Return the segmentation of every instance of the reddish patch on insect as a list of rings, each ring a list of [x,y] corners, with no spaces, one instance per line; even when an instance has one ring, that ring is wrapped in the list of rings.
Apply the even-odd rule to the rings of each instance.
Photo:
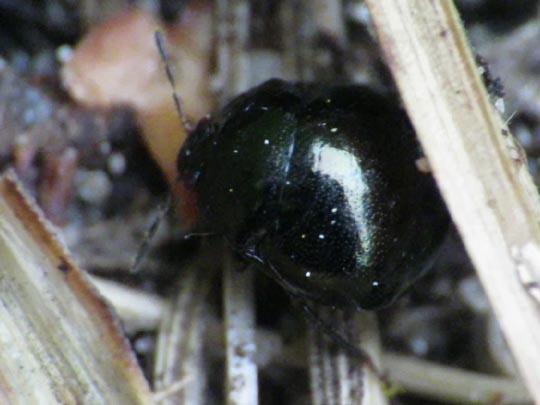
[[[187,232],[193,229],[199,214],[197,205],[198,199],[197,193],[191,188],[181,181],[177,181],[174,186],[174,193],[177,202],[175,206],[176,206],[178,216],[180,219],[180,225],[183,230]]]

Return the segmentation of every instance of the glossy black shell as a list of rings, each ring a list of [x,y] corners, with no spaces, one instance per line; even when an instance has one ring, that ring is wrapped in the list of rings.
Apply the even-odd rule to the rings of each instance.
[[[223,235],[239,255],[259,262],[268,273],[293,294],[331,305],[351,305],[357,308],[374,309],[391,303],[429,266],[432,256],[443,239],[448,222],[448,216],[431,175],[418,171],[415,162],[420,156],[419,147],[408,119],[394,98],[361,86],[339,86],[325,87],[271,80],[234,99],[215,119],[201,121],[179,153],[178,168],[180,182],[195,196],[198,212],[192,232],[210,232]]]

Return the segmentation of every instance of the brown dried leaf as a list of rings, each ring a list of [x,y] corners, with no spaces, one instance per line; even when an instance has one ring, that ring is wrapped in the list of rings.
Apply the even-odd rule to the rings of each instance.
[[[177,152],[186,135],[172,101],[172,89],[166,77],[154,38],[155,31],[164,29],[160,23],[150,12],[136,9],[128,9],[90,31],[76,47],[71,57],[65,64],[62,71],[63,81],[69,93],[78,101],[88,106],[108,106],[120,104],[129,105],[135,109],[146,141],[153,156],[171,182],[175,180],[175,165]],[[169,28],[166,33],[167,44],[181,97],[185,114],[192,119],[197,119],[210,110],[210,96],[208,81],[211,41],[211,9],[206,2],[194,2],[187,6],[182,18],[177,25]]]

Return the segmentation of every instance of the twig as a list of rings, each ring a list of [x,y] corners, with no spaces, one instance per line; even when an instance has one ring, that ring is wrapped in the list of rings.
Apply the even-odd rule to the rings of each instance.
[[[231,405],[235,404],[256,405],[258,401],[258,386],[257,365],[255,361],[256,344],[255,337],[255,316],[253,282],[254,278],[254,272],[249,270],[240,273],[234,264],[231,253],[227,251],[224,255],[224,284],[223,288],[224,300],[226,360],[226,392],[227,403]]]
[[[527,172],[523,158],[512,160],[509,145],[516,147],[501,118],[491,104],[481,81],[458,15],[451,1],[397,0],[366,0],[378,35],[379,41],[443,194],[503,330],[523,376],[537,403],[540,403],[540,313],[538,305],[518,276],[523,247],[530,244],[538,245],[540,238],[538,195]],[[525,268],[537,286],[540,279],[540,268],[534,266]]]
[[[380,383],[379,376],[373,373],[369,364],[363,363],[362,360],[348,353],[346,349],[338,347],[316,327],[310,327],[310,352],[309,360],[311,383],[311,394],[315,405],[335,404],[384,405],[388,403]],[[370,361],[376,361],[375,367],[380,367],[380,345],[375,316],[373,313],[359,312],[349,321],[343,318],[343,314],[332,311],[332,321],[339,329],[347,331],[352,343],[360,345],[365,353],[370,357]],[[328,314],[319,311],[320,315],[326,318]],[[356,339],[351,338],[356,335]]]
[[[343,3],[340,1],[316,0],[312,0],[313,13],[316,26],[319,33],[330,37],[339,45],[344,46],[347,40],[346,34],[345,23],[343,17],[344,12],[343,9]]]
[[[496,404],[531,404],[532,400],[521,382],[511,378],[490,376],[455,368],[444,366],[410,357],[387,353],[383,357],[383,362],[392,380],[401,385],[405,392],[446,402],[450,402],[463,405],[468,404],[491,403],[497,401]]]
[[[441,365],[409,356],[392,353],[383,353],[381,360],[381,370],[388,372],[391,381],[397,383],[405,392],[425,397],[462,404],[477,404],[480,399],[487,400],[497,398],[501,399],[501,404],[530,404],[532,400],[522,382],[512,378],[493,376]],[[267,330],[257,329],[256,336],[257,351],[255,357],[257,363],[261,369],[271,366],[275,366],[295,368],[305,368],[307,356],[304,343],[299,340],[284,345],[281,337],[277,334]],[[208,346],[214,350],[210,355],[217,356],[223,356],[223,341],[220,334],[223,325],[216,319],[210,318],[205,320],[207,324],[204,340],[208,342]],[[117,295],[112,292],[119,288],[126,288],[120,285],[112,289],[99,290],[101,294],[111,302],[121,317],[124,313],[122,301],[117,301]],[[165,302],[158,297],[141,291],[137,293],[142,297],[143,302],[150,300],[159,303],[158,307],[165,307]],[[154,316],[147,318],[143,312],[138,324],[147,324],[153,322]],[[363,343],[370,339],[362,337]],[[371,352],[374,359],[379,357]]]
[[[251,271],[240,272],[236,269],[230,253],[225,245],[223,251],[224,262],[223,283],[223,293],[225,328],[226,360],[225,395],[227,404],[244,405],[256,405],[258,401],[258,385],[257,366],[254,360],[255,345],[255,305],[253,291],[253,275]],[[217,9],[218,31],[218,79],[220,86],[220,100],[222,105],[231,97],[249,88],[249,60],[247,54],[247,44],[249,32],[250,16],[249,2],[244,0],[220,0],[216,2]]]
[[[118,315],[122,319],[124,328],[127,332],[136,331],[149,331],[157,329],[164,311],[165,303],[158,296],[144,292],[135,288],[129,287],[123,284],[95,276],[89,276],[90,280],[99,291],[113,306]]]
[[[343,17],[342,1],[303,0],[298,2],[284,2],[281,15],[284,43],[283,57],[285,70],[287,77],[304,80],[326,79],[336,73],[332,68],[336,61],[336,55],[323,46],[321,37],[343,52],[347,42]],[[309,367],[311,383],[311,393],[314,404],[344,403],[351,404],[383,404],[387,402],[378,377],[374,376],[367,364],[361,364],[361,360],[353,354],[353,350],[342,348],[336,352],[328,332],[315,325],[310,325],[309,343],[310,355]],[[344,331],[349,328],[360,332],[361,336],[370,336],[366,341],[353,333],[349,335],[350,342],[358,347],[358,353],[363,351],[373,357],[370,362],[379,364],[379,350],[373,350],[378,344],[378,328],[371,315],[359,312],[349,322],[333,320],[332,326],[341,326]],[[324,309],[312,315],[324,321]]]
[[[159,404],[187,404],[192,405],[205,404],[208,400],[205,396],[206,378],[203,352],[204,328],[206,321],[205,310],[212,271],[212,266],[204,267],[200,261],[187,266],[184,270],[175,295],[169,300],[164,312],[159,330],[156,348],[154,374],[154,383],[155,389],[167,392],[180,381],[185,381],[181,389],[171,392],[160,400]]]
[[[219,97],[222,105],[232,96],[248,89],[250,76],[249,73],[249,60],[247,52],[247,45],[249,30],[249,2],[244,0],[218,0],[216,3],[217,10],[218,38],[218,68],[217,81]]]
[[[151,404],[152,398],[148,384],[132,352],[119,327],[118,321],[111,313],[82,272],[77,266],[43,215],[24,193],[14,174],[0,176],[0,331],[2,342],[0,346],[0,381],[0,402],[12,404],[45,403],[72,403]]]

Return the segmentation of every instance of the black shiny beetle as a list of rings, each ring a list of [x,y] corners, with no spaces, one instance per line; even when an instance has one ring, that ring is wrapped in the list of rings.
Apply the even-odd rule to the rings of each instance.
[[[286,82],[273,79],[237,97],[215,118],[202,120],[188,138],[178,155],[178,169],[184,212],[192,212],[190,233],[216,233],[224,236],[236,252],[246,258],[257,262],[292,295],[326,304],[366,309],[374,309],[390,304],[426,270],[445,234],[449,218],[432,176],[418,170],[415,163],[421,154],[409,120],[394,98],[362,86],[320,86]]]

